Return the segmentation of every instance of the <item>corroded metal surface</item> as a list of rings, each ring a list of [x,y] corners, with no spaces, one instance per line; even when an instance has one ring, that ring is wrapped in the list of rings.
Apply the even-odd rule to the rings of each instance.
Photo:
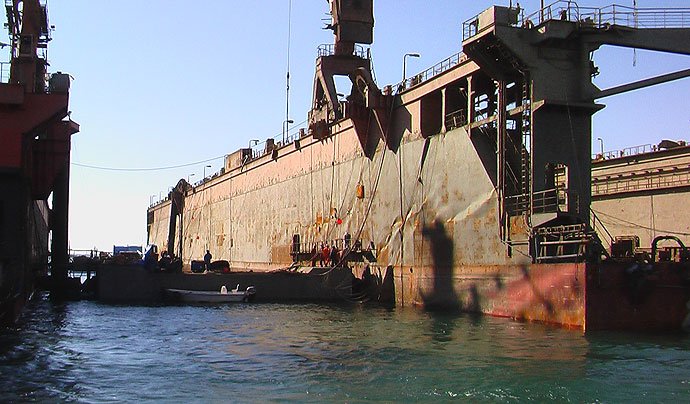
[[[517,9],[494,7],[482,13],[474,23],[476,29],[462,44],[468,54],[433,78],[413,77],[410,90],[401,85],[386,116],[387,103],[364,98],[379,90],[369,81],[339,106],[324,107],[323,99],[315,95],[311,118],[318,115],[319,123],[293,143],[273,145],[258,157],[241,151],[228,156],[225,173],[186,192],[178,230],[183,261],[200,258],[205,250],[239,268],[268,269],[291,266],[295,246],[344,245],[345,234],[358,244],[369,246],[376,258],[369,263],[353,263],[357,275],[371,271],[381,286],[390,288],[397,304],[452,308],[525,320],[555,323],[577,328],[601,327],[604,323],[590,312],[593,304],[601,315],[610,297],[591,281],[591,277],[623,287],[616,273],[580,261],[598,262],[604,252],[589,224],[591,191],[590,176],[591,115],[603,107],[592,100],[598,90],[590,80],[595,65],[581,62],[600,46],[616,40],[607,29],[586,27],[587,41],[581,25],[569,20],[545,21],[546,30],[517,24]],[[149,209],[149,241],[162,246],[172,210],[168,201]],[[637,33],[629,40],[645,47],[644,30],[628,29]],[[383,100],[391,101],[391,88],[381,93]],[[552,59],[563,60],[565,67],[553,65]],[[671,283],[686,291],[680,279]],[[558,179],[555,167],[564,167]]]
[[[344,131],[325,141],[306,144],[298,151],[288,146],[280,149],[278,161],[265,157],[189,192],[186,198],[183,231],[183,258],[185,262],[203,255],[207,245],[216,259],[228,259],[233,265],[262,265],[272,267],[291,264],[289,248],[293,234],[300,234],[303,242],[318,242],[341,238],[347,232],[367,246],[373,240],[378,254],[378,266],[398,265],[401,259],[404,265],[431,266],[436,258],[433,251],[449,247],[446,265],[526,263],[526,256],[507,257],[497,234],[495,192],[465,129],[458,129],[430,139],[408,134],[408,141],[401,146],[399,156],[382,147],[371,160],[360,154],[358,140],[352,128],[347,126]],[[170,208],[167,202],[152,209],[154,218],[149,234],[150,242],[164,246]],[[357,198],[358,183],[366,190],[364,198]],[[457,181],[460,173],[473,181]],[[401,223],[401,209],[405,220]]]
[[[535,264],[533,265],[477,266],[414,268],[396,268],[395,283],[399,304],[432,307],[454,308],[461,311],[480,313],[520,320],[558,324],[569,327],[585,329],[585,264]]]
[[[690,280],[690,263],[664,262],[648,265],[631,262],[605,265],[592,265],[588,266],[587,286],[587,303],[586,312],[587,330],[608,329],[622,329],[648,331],[657,330],[676,331],[680,329],[684,321],[688,322],[688,309],[687,305],[690,300],[690,290],[687,285]]]

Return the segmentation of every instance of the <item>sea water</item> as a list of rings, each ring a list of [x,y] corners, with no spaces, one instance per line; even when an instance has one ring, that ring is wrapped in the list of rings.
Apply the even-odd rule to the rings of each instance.
[[[568,401],[573,402],[690,402],[690,336],[612,333],[587,333],[536,324],[520,323],[505,319],[426,312],[413,309],[390,309],[345,303],[336,305],[302,304],[241,304],[209,306],[114,306],[91,302],[52,303],[44,297],[32,302],[16,327],[0,331],[0,401],[81,402],[350,402],[436,402],[459,401],[482,402]]]

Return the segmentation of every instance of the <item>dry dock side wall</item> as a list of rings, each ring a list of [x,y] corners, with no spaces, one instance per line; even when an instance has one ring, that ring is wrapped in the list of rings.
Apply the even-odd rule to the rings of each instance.
[[[615,236],[637,235],[640,239],[640,247],[650,248],[653,239],[658,236],[665,235],[677,235],[686,245],[690,245],[690,221],[688,221],[688,203],[690,194],[689,196],[687,191],[683,192],[629,196],[625,198],[614,198],[594,201],[592,207],[611,234]]]
[[[304,137],[300,150],[290,144],[278,150],[277,160],[267,155],[191,191],[186,198],[182,232],[184,261],[201,258],[208,245],[215,259],[228,259],[233,266],[247,268],[274,268],[290,265],[289,247],[294,234],[299,234],[302,242],[320,242],[342,238],[346,232],[360,239],[365,246],[374,241],[378,258],[377,267],[416,268],[422,274],[428,274],[432,268],[442,268],[450,276],[454,267],[471,264],[497,266],[530,262],[523,256],[508,257],[507,249],[499,240],[497,217],[497,200],[493,184],[467,132],[461,128],[425,139],[418,135],[418,129],[407,130],[398,153],[392,153],[382,142],[371,160],[364,156],[353,128],[346,119],[335,127],[336,134],[323,142]],[[170,203],[163,203],[153,208],[150,241],[161,246],[166,245]],[[364,198],[357,197],[358,184],[364,187]],[[412,104],[403,115],[412,116],[416,104]]]
[[[592,196],[592,209],[612,236],[624,236],[637,235],[640,239],[640,247],[650,248],[653,238],[663,235],[674,235],[690,246],[690,217],[687,213],[690,190],[690,145],[636,154],[627,155],[607,160],[600,160],[593,162],[592,173],[593,181]],[[603,229],[598,227],[599,234],[603,234]]]
[[[189,191],[186,196],[184,214],[176,237],[182,237],[182,254],[185,264],[202,257],[208,248],[215,258],[228,260],[234,268],[262,270],[288,267],[291,263],[290,248],[295,234],[304,245],[342,239],[348,233],[365,247],[374,244],[376,259],[371,271],[382,281],[389,280],[399,304],[444,304],[443,299],[453,300],[455,305],[477,300],[471,291],[492,291],[504,281],[525,275],[521,270],[508,271],[507,267],[521,268],[531,263],[531,258],[515,252],[510,255],[499,234],[495,144],[487,139],[472,139],[464,127],[445,131],[445,108],[428,108],[442,98],[443,88],[466,82],[466,76],[478,70],[477,65],[462,63],[433,80],[402,94],[390,120],[389,144],[380,139],[371,158],[365,155],[351,120],[345,119],[331,126],[331,136],[321,141],[307,136],[300,139],[299,146],[292,142],[244,164],[227,165],[224,174]],[[160,246],[167,245],[170,203],[165,202],[149,209],[149,241]],[[368,135],[376,137],[379,128],[371,121]],[[353,268],[354,274],[361,274],[363,264]],[[467,268],[475,268],[477,273],[465,276]]]

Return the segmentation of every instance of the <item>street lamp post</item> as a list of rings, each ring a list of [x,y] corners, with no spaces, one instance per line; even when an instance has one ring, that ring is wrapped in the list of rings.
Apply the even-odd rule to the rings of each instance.
[[[411,57],[418,58],[421,56],[419,53],[406,53],[403,58],[403,83],[406,79],[406,63],[407,57]]]
[[[255,155],[253,150],[252,147],[253,145],[257,145],[259,144],[259,140],[257,139],[251,139],[249,142],[249,147],[250,155],[243,158],[243,164],[250,160],[254,158]]]
[[[187,183],[190,183],[190,177],[194,176],[196,174],[192,173],[188,175],[187,178]]]
[[[283,137],[282,144],[285,145],[286,141],[286,137],[287,127],[288,125],[294,123],[294,121],[290,119],[287,119],[283,121],[282,130],[283,135],[281,136]]]
[[[600,152],[603,158],[604,152],[604,143],[602,138],[598,137],[597,140],[599,141],[600,147]]]
[[[540,3],[540,24],[544,22],[544,9],[545,7],[544,0],[541,0]]]
[[[208,165],[204,166],[203,174],[203,178],[206,179],[206,175],[205,174],[206,168],[211,168],[211,165]]]

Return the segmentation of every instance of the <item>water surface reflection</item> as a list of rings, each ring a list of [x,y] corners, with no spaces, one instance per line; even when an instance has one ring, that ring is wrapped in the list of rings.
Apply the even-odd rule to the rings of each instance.
[[[262,304],[207,307],[144,307],[108,306],[90,302],[78,302],[60,306],[44,300],[35,303],[18,328],[0,333],[0,388],[2,401],[152,401],[226,401],[241,402],[274,401],[299,402],[424,401],[463,399],[486,401],[565,400],[574,401],[625,401],[629,400],[674,401],[690,399],[690,340],[683,336],[645,336],[621,334],[599,334],[584,336],[579,332],[501,319],[349,305],[294,305]]]

